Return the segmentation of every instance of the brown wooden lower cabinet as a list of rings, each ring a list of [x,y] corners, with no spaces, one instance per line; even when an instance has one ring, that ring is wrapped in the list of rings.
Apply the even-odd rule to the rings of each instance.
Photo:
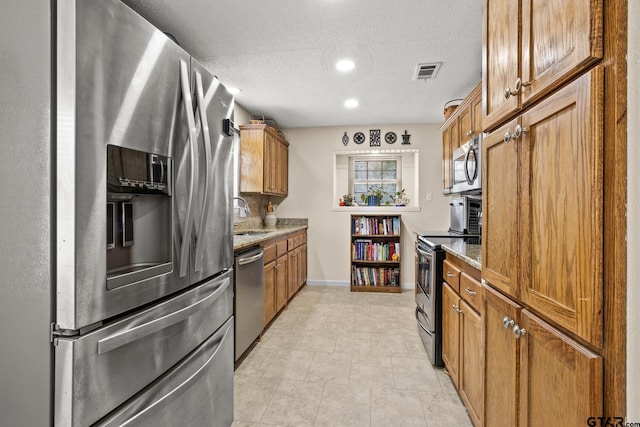
[[[298,290],[306,283],[307,277],[307,244],[305,243],[299,247],[299,254],[297,259],[298,261]]]
[[[289,251],[288,256],[289,263],[288,278],[288,285],[287,283],[289,299],[297,292],[298,288],[298,261],[299,251],[296,247],[295,249]]]
[[[275,316],[279,312],[286,306],[289,301],[306,281],[307,271],[307,255],[306,232],[303,230],[263,243],[265,264],[264,269],[264,327],[268,325]]]
[[[600,416],[603,412],[603,371],[602,358],[579,343],[486,285],[484,289],[484,352],[485,368],[484,397],[484,426],[516,426],[523,427],[545,425],[586,425],[589,417]]]
[[[457,313],[460,299],[457,293],[446,283],[443,284],[442,313],[443,328],[442,345],[442,355],[443,361],[456,388],[459,388],[459,353],[460,321],[458,311]]]
[[[286,304],[288,300],[287,279],[288,271],[288,255],[283,255],[276,260],[275,273],[276,280],[275,291],[275,306],[276,312],[279,312]]]
[[[586,425],[589,417],[600,416],[603,412],[603,362],[601,357],[589,350],[526,310],[522,310],[520,328],[521,333],[520,362],[520,403],[519,408],[520,427],[547,425],[551,422],[555,425]]]
[[[482,360],[482,317],[465,299],[477,298],[477,294],[460,296],[448,283],[444,283],[442,304],[443,334],[442,356],[445,365],[454,384],[467,408],[470,417],[476,426],[482,426],[482,409],[483,405],[482,392],[483,377]],[[469,276],[459,271],[447,279],[459,284],[460,274],[464,275],[466,282],[475,281]]]
[[[467,408],[469,415],[476,426],[482,425],[482,407],[483,403],[482,394],[482,383],[483,379],[482,370],[481,343],[482,339],[481,316],[463,299],[460,303],[460,362],[459,389],[460,395]]]
[[[277,312],[276,307],[276,261],[272,261],[264,265],[264,326],[266,326],[273,318]]]
[[[484,367],[484,426],[511,427],[517,426],[517,389],[518,383],[517,376],[519,341],[513,338],[512,328],[519,320],[520,306],[510,300],[488,286],[484,286],[483,311]]]

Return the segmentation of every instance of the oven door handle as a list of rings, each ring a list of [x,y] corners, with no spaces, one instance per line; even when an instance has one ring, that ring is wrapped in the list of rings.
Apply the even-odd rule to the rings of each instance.
[[[417,246],[416,247],[416,251],[423,255],[431,257],[432,256],[432,252],[430,251],[428,252],[424,251],[420,245],[419,245]]]
[[[420,312],[425,313],[419,308],[421,307],[416,306],[415,315],[416,320],[419,327],[425,331],[429,336],[433,337],[433,333],[429,330],[422,324],[420,320],[419,315]],[[426,319],[428,324],[428,318],[425,317],[425,321]]]

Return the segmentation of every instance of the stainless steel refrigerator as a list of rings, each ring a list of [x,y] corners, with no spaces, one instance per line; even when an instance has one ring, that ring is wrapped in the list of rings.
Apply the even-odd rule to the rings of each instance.
[[[223,131],[223,121],[232,119],[233,99],[222,84],[168,37],[118,0],[58,0],[50,11],[51,39],[50,135],[45,135],[45,144],[33,153],[35,162],[44,163],[41,176],[32,176],[34,167],[27,167],[22,179],[14,173],[20,168],[7,168],[1,177],[17,191],[21,182],[32,188],[42,184],[48,202],[34,208],[51,209],[47,214],[37,214],[35,225],[41,232],[35,254],[47,273],[38,284],[43,290],[31,301],[8,295],[7,302],[19,302],[26,313],[44,308],[48,313],[15,325],[13,340],[19,348],[36,348],[46,354],[35,358],[41,376],[39,381],[18,387],[23,400],[31,389],[38,402],[20,401],[19,396],[6,399],[20,405],[47,403],[49,424],[64,426],[109,425],[230,425],[233,420],[233,332],[232,137]],[[28,374],[13,352],[3,357],[2,378],[7,384],[21,382]],[[33,417],[4,403],[8,422],[18,425]],[[41,335],[30,332],[43,327],[50,330],[50,342],[32,345],[21,342]],[[19,285],[3,272],[7,294],[19,293]],[[20,164],[31,165],[24,149],[14,156]],[[27,242],[18,242],[14,250],[29,252]],[[15,364],[16,374],[10,373],[4,362]],[[29,226],[15,217],[17,227]],[[36,13],[41,19],[47,13],[39,8]],[[47,37],[35,32],[41,42]]]

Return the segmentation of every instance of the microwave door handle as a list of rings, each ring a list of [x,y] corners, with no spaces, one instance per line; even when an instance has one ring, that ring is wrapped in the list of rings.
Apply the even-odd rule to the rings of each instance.
[[[186,62],[180,60],[180,73],[183,102],[186,113],[191,154],[190,158],[191,170],[189,181],[189,191],[186,218],[180,252],[180,259],[179,276],[182,277],[186,276],[188,272],[188,266],[189,244],[192,232],[193,200],[197,168],[196,155],[196,129],[195,120],[192,109],[193,103],[190,90],[189,79],[189,74]]]
[[[475,169],[474,170],[474,175],[472,178],[469,174],[469,167],[468,169],[470,155],[471,155],[472,151],[474,155],[474,159],[477,159],[476,152],[475,148],[471,147],[470,148],[465,155],[464,166],[464,170],[466,179],[468,184],[472,185],[477,176],[477,164]]]
[[[210,195],[211,165],[215,165],[216,161],[211,159],[211,142],[205,104],[202,77],[200,73],[196,71],[195,74],[196,98],[199,114],[201,127],[203,135],[205,155],[205,180],[204,193],[202,196],[204,201],[198,228],[196,230],[195,271],[199,271],[202,267],[204,242],[202,241],[205,235],[205,228],[211,196]]]

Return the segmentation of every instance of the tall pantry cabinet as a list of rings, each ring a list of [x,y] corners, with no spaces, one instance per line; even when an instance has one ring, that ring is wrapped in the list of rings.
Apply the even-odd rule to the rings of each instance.
[[[615,186],[626,171],[616,170],[614,163],[621,143],[605,133],[608,123],[613,131],[619,125],[612,114],[624,111],[619,99],[623,90],[614,83],[622,74],[616,66],[627,46],[613,43],[619,36],[621,16],[626,16],[626,8],[601,0],[535,1],[483,0],[483,128],[487,134],[483,142],[483,305],[484,379],[484,426],[533,426],[547,424],[584,425],[589,417],[620,416],[624,410],[624,384],[618,361],[624,353],[620,330],[624,330],[624,320],[615,310],[623,305],[609,297],[620,294],[620,284],[607,280],[625,260],[605,260],[606,247],[621,248],[623,235],[614,230],[614,222],[607,218],[607,205],[614,210],[625,190]],[[607,227],[613,232],[605,239]]]

